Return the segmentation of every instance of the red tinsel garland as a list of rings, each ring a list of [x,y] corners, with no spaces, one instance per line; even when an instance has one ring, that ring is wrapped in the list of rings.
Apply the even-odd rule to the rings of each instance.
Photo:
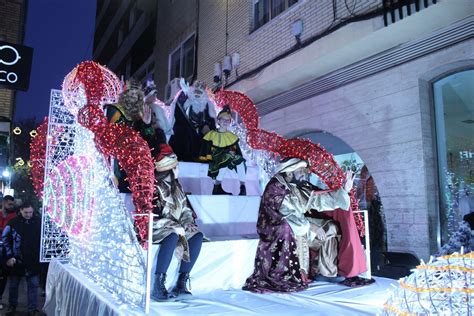
[[[356,226],[360,237],[364,237],[365,235],[365,227],[364,220],[361,213],[357,212],[360,211],[360,210],[358,206],[358,201],[356,195],[356,189],[354,188],[353,187],[349,194],[350,199],[351,203],[351,207]]]
[[[78,118],[78,122],[85,127],[91,130],[95,135],[95,141],[97,146],[104,154],[109,155],[117,159],[120,165],[126,172],[132,194],[134,204],[136,208],[136,213],[148,214],[153,210],[154,176],[154,165],[148,145],[136,131],[124,125],[109,124],[99,106],[103,96],[104,86],[102,70],[98,64],[90,61],[82,62],[78,67],[75,79],[84,85],[86,95],[89,104],[79,111]],[[140,236],[142,240],[146,240],[148,231],[148,217],[144,216],[136,219],[136,224]]]
[[[37,134],[30,142],[30,160],[32,165],[31,170],[30,176],[32,181],[33,186],[37,194],[41,198],[43,195],[44,171],[45,166],[46,148],[46,141],[48,129],[48,121],[46,116],[43,122],[36,128]]]
[[[104,78],[101,67],[93,62],[87,61],[79,64],[74,80],[70,84],[77,85],[82,84],[85,89],[88,105],[82,108],[78,116],[78,122],[92,131],[95,135],[96,144],[100,151],[117,159],[127,175],[137,213],[147,214],[153,210],[154,176],[154,165],[148,145],[137,132],[128,127],[109,124],[99,106],[104,94]],[[47,119],[37,128],[38,135],[30,142],[32,168],[31,175],[34,188],[39,196],[43,195],[44,168],[46,153]],[[136,224],[140,237],[146,241],[148,229],[148,218],[144,216],[136,219]]]
[[[281,158],[292,157],[297,157],[308,161],[310,165],[311,170],[320,177],[323,182],[332,190],[339,188],[343,185],[345,179],[345,175],[343,171],[334,160],[332,155],[318,144],[314,144],[310,140],[297,138],[291,139],[287,139],[273,132],[266,131],[259,128],[259,117],[254,103],[245,95],[239,92],[234,91],[220,90],[215,93],[215,98],[218,106],[222,107],[227,104],[231,107],[231,109],[239,114],[247,130],[247,139],[248,143],[252,148],[269,151],[279,154]]]
[[[134,130],[124,125],[113,124],[109,124],[100,109],[94,106],[88,105],[79,111],[78,120],[81,124],[92,131],[95,136],[95,141],[100,151],[117,159],[120,165],[126,172],[132,194],[134,204],[136,208],[136,213],[147,214],[153,209],[154,175],[154,166],[149,147],[145,140]],[[148,217],[138,217],[135,222],[142,240],[146,240]]]
[[[266,131],[259,128],[259,118],[255,104],[244,94],[239,92],[226,90],[219,90],[215,94],[216,105],[221,108],[226,105],[230,106],[231,110],[237,112],[241,118],[247,130],[247,142],[253,149],[264,150],[278,154],[281,158],[292,157],[300,158],[308,161],[311,171],[320,177],[323,182],[332,190],[338,189],[344,184],[345,178],[345,173],[333,159],[333,155],[327,152],[323,147],[308,140],[299,138],[287,139],[273,132]],[[361,237],[365,234],[363,220],[358,212],[354,217]],[[351,208],[358,211],[358,203],[353,191],[351,191]]]

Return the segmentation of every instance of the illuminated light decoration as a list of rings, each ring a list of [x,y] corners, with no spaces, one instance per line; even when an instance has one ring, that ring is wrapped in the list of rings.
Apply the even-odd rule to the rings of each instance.
[[[37,136],[38,134],[36,130],[31,130],[33,131],[30,131],[29,135],[33,138]]]
[[[255,104],[244,94],[236,91],[218,90],[214,96],[217,107],[221,108],[226,105],[230,106],[231,110],[239,114],[246,129],[246,138],[244,138],[252,149],[274,153],[282,158],[295,157],[308,161],[310,169],[314,173],[327,185],[329,189],[334,190],[341,188],[345,181],[345,174],[335,161],[332,154],[328,153],[323,147],[308,140],[299,138],[287,139],[273,132],[266,131],[259,128],[259,118]],[[360,236],[364,236],[364,224],[361,216],[357,213],[354,218]],[[358,202],[355,196],[355,192],[353,189],[350,194],[351,198],[351,208],[353,212],[358,211]]]
[[[43,226],[40,257],[42,261],[49,261],[54,258],[62,260],[68,259],[74,266],[80,269],[99,286],[112,293],[120,301],[136,306],[144,306],[146,297],[145,288],[146,274],[144,253],[138,241],[132,222],[132,218],[126,209],[120,196],[112,181],[113,173],[108,163],[108,157],[101,153],[95,141],[97,136],[93,132],[79,124],[74,116],[64,104],[61,91],[53,90],[51,94],[51,101],[48,133],[44,166],[45,171],[44,207]],[[81,100],[86,98],[82,95],[77,95]],[[79,93],[85,94],[83,88]]]
[[[76,231],[69,236],[71,244],[70,252],[71,263],[86,272],[98,285],[115,294],[119,300],[133,305],[144,306],[145,302],[145,283],[146,277],[145,260],[143,250],[138,242],[135,230],[132,224],[132,219],[112,182],[113,171],[109,168],[107,160],[93,144],[96,136],[89,130],[81,126],[77,126],[75,147],[75,156],[81,157],[86,156],[93,167],[93,175],[89,184],[85,188],[85,192],[93,206],[93,210],[90,214],[91,218],[87,226],[76,227]],[[76,221],[81,219],[81,214],[77,214]]]
[[[16,135],[20,135],[22,131],[21,130],[19,127],[15,127],[13,130],[13,133]]]
[[[44,180],[44,172],[46,152],[46,140],[48,128],[48,122],[46,117],[42,124],[37,127],[37,136],[33,138],[30,144],[30,157],[31,171],[30,175],[32,180],[33,187],[38,196],[42,197],[43,188]]]
[[[472,315],[474,311],[473,297],[474,291],[473,273],[474,271],[474,252],[466,254],[456,254],[440,257],[433,261],[433,257],[427,265],[423,263],[416,268],[410,276],[399,280],[399,286],[392,291],[387,301],[384,305],[385,315],[426,315],[430,314],[445,315]]]
[[[145,140],[142,139],[139,133],[124,125],[109,124],[103,115],[103,113],[99,108],[88,106],[80,111],[78,121],[95,134],[95,140],[96,144],[101,151],[116,158],[119,162],[119,164],[125,171],[129,182],[136,213],[143,213],[147,214],[151,212],[153,208],[152,204],[154,189],[154,166],[149,147]],[[148,217],[139,217],[135,222],[142,240],[146,240],[148,228]],[[93,121],[89,118],[95,116],[94,125],[87,124]]]
[[[340,188],[344,182],[345,176],[343,171],[334,160],[332,155],[326,151],[323,147],[318,144],[314,144],[310,140],[297,138],[293,139],[287,139],[275,133],[259,129],[259,118],[256,107],[250,99],[245,95],[239,92],[234,91],[220,90],[215,93],[215,97],[218,107],[222,107],[227,103],[231,108],[231,110],[239,114],[247,130],[247,140],[251,148],[273,152],[283,158],[290,157],[297,157],[308,161],[310,165],[310,169],[332,190]]]
[[[33,152],[32,159],[36,191],[42,194],[43,187],[43,178],[48,185],[43,221],[43,231],[40,257],[42,261],[49,261],[53,258],[68,259],[75,266],[81,269],[100,286],[113,293],[122,301],[135,305],[143,306],[145,302],[145,260],[130,217],[112,182],[112,174],[105,155],[117,154],[117,158],[129,175],[134,201],[139,212],[149,213],[152,209],[153,181],[154,183],[153,165],[147,143],[131,130],[121,127],[118,134],[116,128],[109,126],[99,105],[104,102],[116,102],[121,86],[115,75],[100,65],[90,62],[85,62],[76,67],[64,80],[63,91],[52,91],[49,121],[38,128],[38,136],[33,138],[30,146]],[[78,163],[83,156],[89,160],[94,172],[93,180],[81,191],[79,187],[82,180],[71,175],[85,175],[84,164]],[[91,220],[84,222],[83,213],[75,211],[68,203],[78,206],[81,197],[88,197],[93,208],[91,212],[86,211]],[[139,232],[146,232],[147,217],[143,217],[137,224]],[[77,116],[87,128],[78,124]]]
[[[15,159],[16,161],[15,166],[23,166],[25,164],[24,160],[20,157],[19,157]]]
[[[76,235],[85,234],[90,224],[91,213],[94,208],[92,197],[90,193],[93,189],[94,182],[93,173],[92,159],[86,156],[70,156],[54,168],[46,179],[44,187],[44,202],[47,213],[58,226],[69,235]]]
[[[120,165],[126,173],[129,182],[133,200],[137,213],[149,214],[153,208],[154,178],[154,165],[148,145],[137,132],[127,126],[108,123],[100,106],[102,102],[111,101],[121,87],[120,81],[112,72],[94,62],[87,61],[82,63],[67,75],[63,83],[63,93],[65,104],[77,118],[79,123],[93,132],[95,136],[95,142],[100,151],[117,159]],[[141,239],[145,241],[147,236],[148,217],[140,217],[135,221]],[[81,97],[81,88],[86,98]]]
[[[85,106],[87,102],[95,107],[107,103],[114,103],[118,101],[118,97],[122,90],[122,85],[114,73],[107,68],[91,61],[87,61],[81,63],[70,72],[65,78],[63,82],[62,87],[64,102],[69,111],[76,117],[79,110]]]

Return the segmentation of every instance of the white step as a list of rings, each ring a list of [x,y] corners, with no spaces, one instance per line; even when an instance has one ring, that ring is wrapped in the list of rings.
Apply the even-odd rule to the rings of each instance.
[[[230,236],[239,237],[251,235],[256,235],[256,225],[260,200],[260,196],[237,196],[215,195],[188,195],[189,200],[198,217],[197,223],[201,231],[209,238]]]
[[[258,243],[258,239],[244,239],[239,240],[231,240],[207,242],[203,243],[200,254],[191,272],[193,294],[207,293],[219,289],[240,289],[244,285],[245,281],[253,272],[255,255]],[[168,277],[166,283],[168,288],[175,284],[178,273],[179,263],[174,255],[167,273]],[[159,245],[152,245],[153,261],[152,276],[154,276]]]
[[[185,192],[190,192],[191,194],[204,195],[211,195],[213,188],[213,180],[207,176],[209,165],[204,163],[179,162],[179,180]],[[254,196],[260,196],[262,192],[260,188],[258,166],[247,166],[246,185],[247,195]],[[235,171],[232,171],[226,168],[221,170],[224,175],[222,183],[224,190],[235,195],[239,195],[240,185],[238,177]]]

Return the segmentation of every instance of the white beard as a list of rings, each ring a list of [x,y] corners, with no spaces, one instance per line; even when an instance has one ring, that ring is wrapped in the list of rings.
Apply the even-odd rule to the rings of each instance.
[[[190,94],[189,96],[188,94],[188,98],[184,104],[184,109],[187,113],[190,106],[194,113],[201,113],[205,111],[206,110],[206,106],[208,102],[208,98],[204,95],[198,98],[195,97],[194,94]]]

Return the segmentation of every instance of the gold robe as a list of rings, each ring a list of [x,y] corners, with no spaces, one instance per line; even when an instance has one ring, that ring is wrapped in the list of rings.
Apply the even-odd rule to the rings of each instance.
[[[323,211],[331,211],[339,208],[344,210],[348,210],[350,206],[350,199],[348,194],[343,188],[336,191],[320,193],[314,193],[311,188],[297,185],[288,181],[281,175],[276,175],[277,180],[288,188],[290,193],[286,195],[280,207],[279,212],[284,216],[294,233],[297,244],[298,257],[300,262],[300,266],[303,271],[308,274],[310,267],[309,247],[319,251],[320,255],[318,264],[319,272],[326,276],[335,276],[337,273],[337,267],[335,262],[337,255],[333,249],[337,249],[337,238],[338,236],[337,227],[331,220],[310,218],[304,215],[310,210]],[[326,239],[322,240],[317,239],[315,232],[317,228],[321,228],[325,231]]]
[[[189,262],[189,247],[187,241],[199,231],[194,219],[193,212],[186,197],[180,185],[176,181],[176,190],[172,194],[171,183],[167,181],[160,181],[156,189],[159,198],[157,208],[157,213],[161,215],[153,221],[153,243],[158,243],[172,233],[176,233],[179,237],[179,241],[175,253],[178,258]]]

